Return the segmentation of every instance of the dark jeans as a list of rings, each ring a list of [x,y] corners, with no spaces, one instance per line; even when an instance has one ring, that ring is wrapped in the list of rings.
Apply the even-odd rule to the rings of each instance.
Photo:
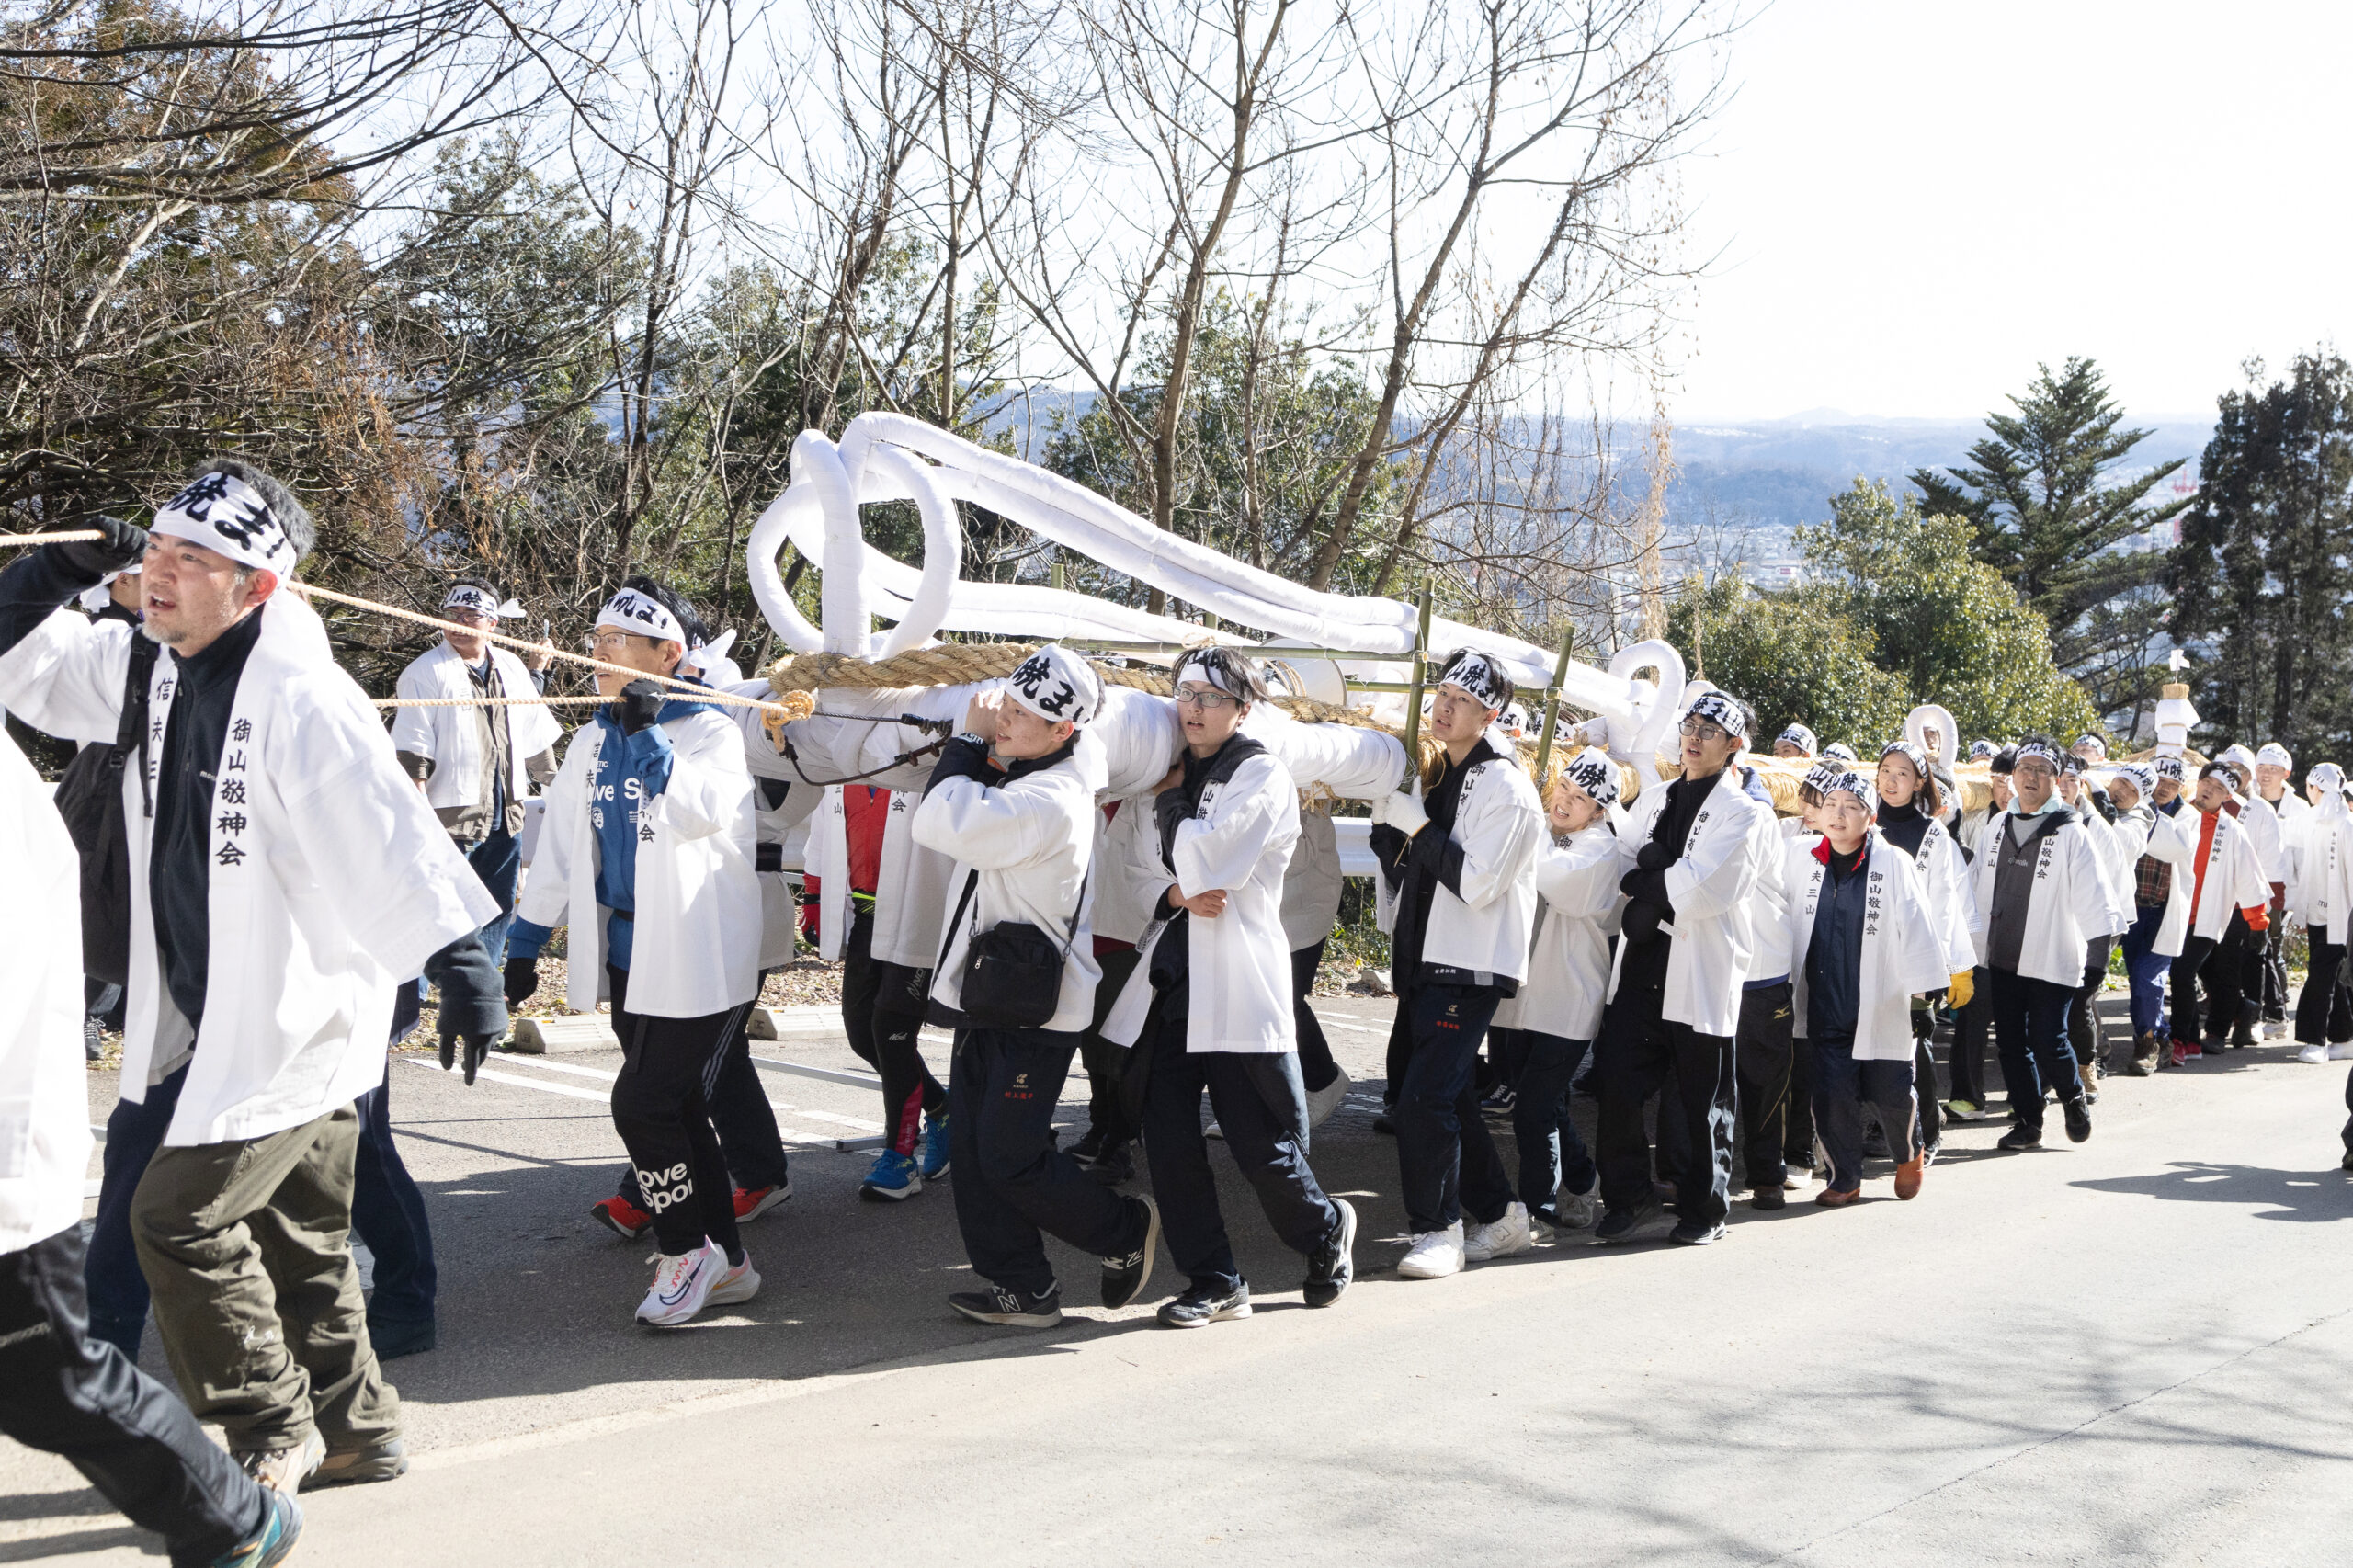
[[[2162,1041],[2167,1035],[2163,981],[2172,960],[2152,950],[2165,914],[2165,904],[2137,906],[2133,925],[2124,935],[2120,943],[2129,981],[2131,1017],[2137,1047],[2141,1040],[2153,1037]]]
[[[1743,991],[1735,1039],[1736,1129],[1749,1187],[1779,1189],[1786,1178],[1785,1149],[1793,1044],[1792,986],[1788,981]]]
[[[1912,1015],[1915,1042],[1912,1075],[1919,1146],[1931,1151],[1940,1148],[1943,1127],[1942,1102],[1938,1094],[1938,1077],[1933,1050],[1933,1023],[1932,1004],[1916,1006]]]
[[[1816,1041],[1815,1125],[1826,1158],[1828,1187],[1838,1192],[1857,1192],[1862,1178],[1863,1112],[1867,1105],[1875,1112],[1893,1158],[1902,1164],[1915,1156],[1919,1146],[1913,1142],[1915,1122],[1915,1062],[1908,1061],[1855,1060],[1851,1038]]]
[[[1990,971],[1992,1022],[2010,1103],[2022,1127],[2039,1131],[2043,1125],[2046,1085],[2069,1104],[2080,1099],[2085,1092],[2065,1029],[2066,1011],[2075,992],[2068,987],[2004,971]]]
[[[1410,1051],[1394,1110],[1401,1173],[1401,1192],[1413,1234],[1442,1231],[1466,1216],[1483,1224],[1502,1218],[1513,1198],[1511,1187],[1478,1104],[1473,1084],[1473,1063],[1501,994],[1498,987],[1428,983],[1400,998],[1399,1013],[1408,1018]]]
[[[2310,957],[2306,980],[2298,999],[2295,1014],[2294,1038],[2299,1044],[2320,1044],[2353,1040],[2353,1017],[2343,1006],[2345,993],[2337,983],[2346,952],[2346,945],[2326,943],[2324,930],[2315,927],[2308,933]]]
[[[1052,1122],[1079,1036],[1041,1030],[959,1030],[951,1061],[949,1139],[956,1180],[951,1184],[959,1227],[970,1262],[983,1278],[1034,1297],[1051,1292],[1057,1280],[1041,1239],[1048,1233],[1097,1258],[1132,1252],[1144,1234],[1139,1215],[1119,1193],[1096,1182],[1055,1141]]]
[[[2260,1014],[2262,937],[2247,926],[2244,913],[2234,908],[2227,928],[2200,975],[2206,987],[2205,1039],[2225,1041],[2239,1026],[2251,1027]]]
[[[516,888],[521,867],[521,840],[501,828],[488,835],[480,844],[466,851],[466,859],[499,906],[500,914],[482,927],[480,932],[494,969],[504,967],[506,936],[514,916]]]
[[[2285,924],[2284,912],[2276,905],[2270,912],[2270,920],[2262,940],[2262,974],[2261,988],[2262,1017],[2269,1022],[2284,1021],[2287,1016],[2287,971],[2284,956]]]
[[[1736,1101],[1735,1039],[1705,1035],[1659,1017],[1660,995],[1621,993],[1604,1015],[1597,1045],[1600,1110],[1597,1134],[1597,1161],[1603,1200],[1610,1210],[1627,1210],[1653,1202],[1652,1171],[1643,1108],[1653,1094],[1661,1094],[1661,1116],[1679,1116],[1690,1158],[1677,1175],[1678,1210],[1686,1221],[1721,1223],[1728,1214]],[[1701,1187],[1695,1162],[1699,1151],[1708,1151],[1707,1185]]]
[[[790,1185],[788,1159],[771,1105],[752,1056],[747,1028],[748,1011],[727,1047],[707,1109],[733,1187],[754,1191]],[[646,1206],[634,1166],[625,1163],[620,1174],[618,1191],[626,1201],[642,1210]]]
[[[2105,1061],[2105,1030],[2098,1016],[2097,999],[2106,978],[2114,938],[2104,936],[2093,938],[2088,945],[2084,981],[2075,993],[2069,1010],[2068,1026],[2072,1048],[2080,1065],[2098,1068]]]
[[[1106,1149],[1126,1144],[1135,1138],[1142,1114],[1142,1085],[1133,1051],[1105,1039],[1099,1031],[1139,960],[1138,951],[1131,946],[1097,953],[1100,973],[1090,1027],[1080,1039],[1079,1055],[1089,1082],[1089,1130],[1100,1133]]]
[[[627,971],[608,968],[613,1026],[625,1057],[611,1091],[611,1114],[631,1162],[658,1245],[665,1255],[682,1256],[710,1241],[734,1259],[741,1252],[730,1174],[710,1112],[732,1040],[742,1030],[750,1003],[719,1013],[685,1019],[633,1014],[626,1009]]]
[[[2192,935],[2187,936],[2183,952],[2173,960],[2170,971],[2171,1000],[2171,1035],[2173,1039],[2194,1044],[2200,1040],[2200,1007],[2198,985],[2200,977],[2219,948],[2215,939]]]
[[[1321,939],[1312,946],[1292,952],[1292,987],[1299,1067],[1305,1089],[1316,1093],[1329,1086],[1341,1072],[1332,1055],[1327,1038],[1309,1002],[1325,945]]]
[[[367,1312],[372,1331],[377,1324],[412,1325],[434,1322],[438,1276],[426,1204],[396,1146],[390,1110],[388,1080],[356,1100],[359,1122],[352,1203],[352,1227],[374,1256],[373,1288]]]
[[[889,1145],[903,1154],[913,1154],[926,1111],[937,1117],[945,1110],[948,1096],[920,1055],[920,1031],[926,1015],[929,972],[871,957],[872,910],[861,908],[856,914],[845,946],[842,998],[844,1027],[854,1052],[875,1068],[881,1077]]]
[[[1243,1283],[1222,1219],[1199,1112],[1204,1092],[1236,1165],[1253,1188],[1270,1226],[1285,1244],[1303,1255],[1313,1254],[1337,1228],[1340,1216],[1310,1167],[1304,1089],[1293,1053],[1188,1052],[1184,1017],[1164,1020],[1154,1009],[1141,1043],[1153,1053],[1142,1117],[1151,1177],[1171,1258],[1195,1287],[1228,1293]]]
[[[1785,1116],[1784,1144],[1784,1169],[1790,1165],[1810,1169],[1813,1164],[1814,1133],[1812,1103],[1815,1075],[1813,1046],[1807,1039],[1791,1040],[1791,1065]]]
[[[1575,1196],[1593,1192],[1597,1177],[1595,1164],[1571,1118],[1571,1084],[1589,1048],[1589,1043],[1529,1030],[1518,1032],[1526,1048],[1512,1117],[1518,1165],[1520,1200],[1532,1210],[1552,1206],[1563,1189]]]
[[[209,1563],[259,1529],[265,1517],[262,1493],[165,1386],[142,1373],[112,1346],[85,1333],[82,1247],[78,1223],[22,1250],[0,1256],[0,1431],[30,1448],[63,1457],[133,1524],[165,1537],[173,1564]]]
[[[1992,971],[1979,965],[1972,970],[1972,1001],[1957,1011],[1949,1063],[1950,1099],[1965,1100],[1982,1109],[1989,1103],[1985,1091],[1984,1061],[1991,1010],[1989,995]]]

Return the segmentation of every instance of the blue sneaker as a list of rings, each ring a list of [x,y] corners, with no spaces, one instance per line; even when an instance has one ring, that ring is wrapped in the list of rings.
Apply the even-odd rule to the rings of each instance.
[[[265,1503],[264,1521],[255,1534],[214,1560],[212,1568],[272,1568],[289,1559],[302,1531],[302,1516],[292,1495],[267,1485],[261,1489]]]
[[[861,1197],[870,1200],[902,1200],[920,1193],[924,1180],[913,1156],[887,1149],[880,1153],[860,1187]]]
[[[921,1176],[925,1181],[937,1181],[948,1175],[950,1168],[950,1151],[949,1138],[949,1117],[945,1114],[936,1117],[926,1114]]]

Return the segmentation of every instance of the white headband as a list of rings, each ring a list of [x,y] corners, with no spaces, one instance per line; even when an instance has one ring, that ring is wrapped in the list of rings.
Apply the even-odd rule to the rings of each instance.
[[[1818,744],[1816,735],[1810,728],[1801,723],[1791,723],[1777,738],[1777,743],[1787,742],[1797,745],[1810,756],[1816,751]]]
[[[2046,762],[2056,774],[2063,766],[2064,759],[2060,752],[2052,745],[2039,740],[2022,741],[2016,748],[2014,754],[2014,766],[2030,758],[2039,758]]]
[[[2272,765],[2286,768],[2293,768],[2291,754],[2283,746],[2275,742],[2266,744],[2256,752],[2256,760],[2258,765]]]
[[[1237,698],[1245,696],[1223,666],[1224,660],[1211,660],[1207,649],[1189,649],[1177,659],[1171,675],[1172,689],[1187,677],[1188,671],[1218,690]],[[1228,657],[1240,657],[1230,653]]]
[[[2214,760],[2245,766],[2251,771],[2257,760],[2256,755],[2244,744],[2234,743],[2222,753]]]
[[[523,618],[527,612],[517,602],[510,598],[502,602],[493,594],[474,585],[461,583],[453,585],[446,595],[441,607],[445,609],[462,608],[505,619]]]
[[[1853,763],[1859,760],[1855,752],[1843,743],[1833,743],[1824,748],[1822,755],[1827,758],[1833,758]]]
[[[1883,748],[1880,757],[1882,762],[1890,756],[1902,755],[1911,763],[1919,778],[1925,782],[1930,778],[1927,756],[1924,748],[1906,739],[1889,742]]]
[[[613,627],[660,640],[676,642],[691,653],[699,644],[692,642],[678,619],[655,598],[635,590],[624,588],[608,599],[594,622],[597,627]]]
[[[1834,793],[1846,792],[1852,794],[1868,810],[1872,807],[1873,799],[1869,787],[1859,772],[1842,769],[1818,787],[1825,798]]]
[[[1616,765],[1603,753],[1590,749],[1580,753],[1565,765],[1563,777],[1574,784],[1601,806],[1607,807],[1618,802],[1620,791],[1620,778]]]
[[[2154,770],[2159,778],[2169,778],[2180,782],[2186,778],[2186,770],[2183,759],[2179,756],[2165,755],[2154,759]]]
[[[1049,722],[1067,722],[1082,726],[1101,709],[1100,679],[1087,663],[1058,644],[1049,644],[1040,647],[1018,665],[1008,679],[1008,691],[1024,709]]]
[[[201,474],[156,512],[150,532],[183,539],[217,551],[244,567],[270,571],[282,578],[295,566],[295,546],[262,495],[240,478],[217,471]]]
[[[1687,711],[1687,717],[1695,717],[1714,722],[1734,738],[1745,738],[1748,733],[1746,714],[1740,705],[1721,692],[1710,691],[1702,694]]]
[[[1486,654],[1472,650],[1461,650],[1451,656],[1442,670],[1437,684],[1455,686],[1489,709],[1501,710],[1508,699],[1511,684],[1495,662]]]
[[[1802,778],[1802,784],[1813,787],[1818,792],[1825,795],[1840,778],[1848,776],[1851,770],[1824,760],[1809,768]]]
[[[2115,775],[2131,782],[2142,798],[2145,799],[2154,796],[2155,786],[2155,774],[2144,764],[2129,761],[2119,765],[2113,770]]]

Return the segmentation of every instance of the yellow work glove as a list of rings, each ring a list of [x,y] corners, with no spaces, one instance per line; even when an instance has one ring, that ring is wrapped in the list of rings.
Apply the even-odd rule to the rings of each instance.
[[[1973,971],[1963,971],[1950,976],[1948,996],[1949,1004],[1956,1008],[1968,1006],[1973,998]]]

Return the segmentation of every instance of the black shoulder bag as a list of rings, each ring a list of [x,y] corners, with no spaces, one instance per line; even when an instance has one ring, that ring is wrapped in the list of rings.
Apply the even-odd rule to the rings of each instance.
[[[1058,1010],[1061,982],[1092,870],[1091,862],[1072,915],[1070,934],[1058,944],[1032,922],[1002,922],[985,931],[974,929],[968,944],[954,1017],[938,1020],[961,1027],[1011,1030],[1041,1028]],[[976,890],[979,872],[972,870],[948,926],[950,939]]]
[[[117,740],[83,746],[63,775],[53,798],[79,855],[84,973],[104,983],[127,984],[130,946],[131,898],[127,826],[123,810],[122,771],[132,753],[145,756],[149,686],[159,646],[134,628]],[[142,761],[140,776],[143,791],[147,774]]]

